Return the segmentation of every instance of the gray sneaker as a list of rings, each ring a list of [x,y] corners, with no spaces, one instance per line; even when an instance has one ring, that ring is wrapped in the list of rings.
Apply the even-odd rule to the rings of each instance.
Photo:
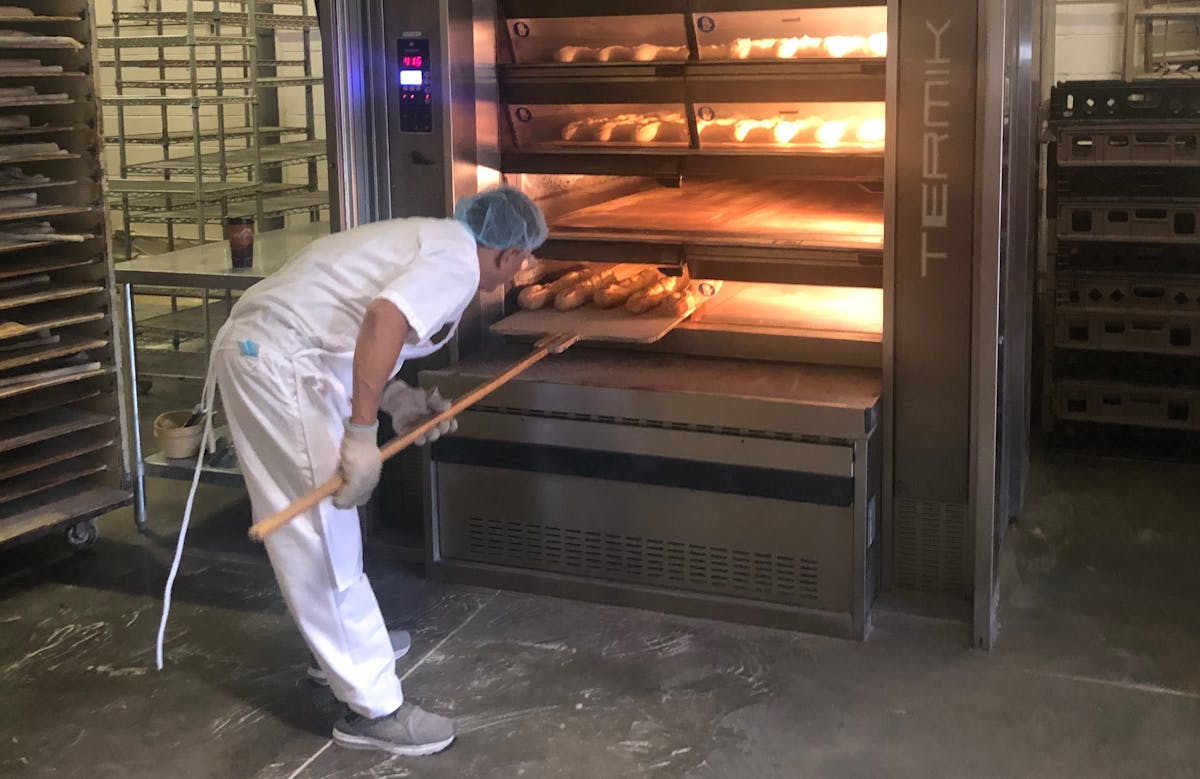
[[[453,720],[427,712],[406,701],[395,713],[381,717],[370,719],[351,712],[335,724],[332,735],[333,741],[344,747],[355,749],[376,749],[400,756],[421,756],[435,754],[447,748],[455,739],[455,730]]]
[[[394,656],[397,660],[405,656],[411,650],[411,636],[406,630],[393,630],[388,633],[394,652]],[[308,678],[316,684],[327,686],[328,682],[327,675],[314,659],[310,663],[307,673]]]

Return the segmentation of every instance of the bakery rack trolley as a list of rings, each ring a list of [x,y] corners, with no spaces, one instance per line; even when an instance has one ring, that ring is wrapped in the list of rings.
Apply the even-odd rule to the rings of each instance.
[[[100,161],[99,111],[95,88],[96,73],[94,4],[85,0],[25,0],[0,11],[0,227],[0,546],[65,529],[66,540],[76,548],[89,548],[97,538],[96,518],[130,502],[121,362],[113,321],[116,302]]]

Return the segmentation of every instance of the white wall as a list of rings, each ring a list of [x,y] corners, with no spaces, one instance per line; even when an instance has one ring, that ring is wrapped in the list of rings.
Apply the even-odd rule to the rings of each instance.
[[[1055,81],[1120,78],[1123,66],[1125,0],[1058,0],[1056,10]]]

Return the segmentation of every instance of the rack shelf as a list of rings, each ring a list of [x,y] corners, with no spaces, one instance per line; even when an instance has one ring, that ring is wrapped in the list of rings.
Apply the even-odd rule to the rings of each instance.
[[[0,79],[11,79],[18,78],[22,79],[33,78],[53,78],[84,79],[88,78],[88,75],[80,72],[48,69],[31,69],[21,70],[16,69],[4,70],[0,70]]]
[[[74,185],[76,181],[59,181],[51,180],[51,181],[36,183],[25,183],[6,185],[0,185],[0,193],[27,192],[38,191]]]
[[[32,393],[39,393],[46,390],[64,385],[90,381],[96,379],[113,377],[116,373],[113,368],[91,363],[76,371],[43,375],[24,383],[5,386],[0,386],[0,400],[4,400],[26,396]]]
[[[0,41],[0,51],[9,50],[53,50],[62,49],[78,51],[84,48],[78,40],[64,36],[1,36]]]
[[[8,128],[0,129],[0,138],[10,138],[37,135],[58,134],[83,130],[87,129],[79,125],[42,125],[40,126],[34,126],[15,128]]]
[[[218,13],[201,11],[195,11],[190,14],[186,11],[123,11],[113,13],[115,18],[121,21],[134,21],[184,23],[194,22],[211,23],[218,22],[222,25],[245,28],[250,24],[249,14],[243,13],[222,11]],[[317,19],[313,16],[297,14],[256,13],[254,17],[254,24],[261,29],[278,29],[299,30],[317,27]]]
[[[194,66],[198,68],[231,67],[249,67],[256,64],[260,67],[302,67],[307,63],[303,60],[290,60],[231,58],[218,60],[205,58],[198,58],[194,62],[190,59],[176,58],[148,58],[144,59],[121,59],[121,68],[189,68]],[[113,59],[100,62],[105,67],[114,67],[117,62]]]
[[[56,285],[50,289],[19,295],[8,295],[0,297],[0,311],[3,311],[46,302],[68,300],[84,296],[97,294],[105,291],[105,287],[98,284],[78,284],[76,285]]]
[[[8,456],[0,455],[0,481],[10,479],[60,464],[103,449],[116,443],[112,437],[101,437],[85,434],[71,434],[53,440],[31,445],[22,451]]]
[[[127,195],[133,198],[160,196],[192,196],[196,190],[196,183],[189,181],[165,180],[111,179],[108,181],[110,195],[121,196]],[[202,200],[218,201],[237,193],[254,193],[256,186],[253,182],[215,182],[203,184]]]
[[[257,99],[251,95],[211,95],[189,96],[155,95],[123,95],[106,99],[109,105],[116,106],[167,106],[171,105],[188,106],[253,104]]]
[[[96,262],[96,258],[80,257],[66,257],[53,256],[49,257],[34,257],[7,261],[0,265],[0,280],[63,269],[79,267],[90,265]]]
[[[0,422],[0,452],[8,452],[31,445],[48,441],[63,435],[74,434],[115,422],[117,418],[111,414],[93,412],[69,406],[63,406],[35,412],[16,419]]]
[[[284,127],[272,126],[264,126],[259,128],[243,127],[226,128],[223,132],[216,128],[209,130],[201,130],[199,137],[200,141],[214,140],[222,136],[228,139],[240,139],[256,136],[265,137],[294,134],[305,134],[308,128],[293,126]],[[125,144],[134,144],[161,145],[165,143],[172,145],[193,141],[196,136],[192,130],[171,130],[164,133],[148,133],[126,134],[123,139]],[[109,143],[119,143],[122,139],[116,135],[109,135],[104,138]]]
[[[326,157],[327,147],[325,141],[300,141],[258,147],[257,161],[255,148],[227,152],[223,166],[218,151],[200,156],[198,165],[195,157],[189,156],[127,166],[130,172],[146,173],[169,172],[186,172],[198,168],[205,172],[224,170],[230,171],[250,169],[258,162],[264,166],[293,164]]]
[[[0,339],[5,339],[30,335],[47,330],[101,321],[104,317],[104,311],[76,313],[72,312],[47,314],[39,312],[32,315],[22,315],[23,322],[10,322],[0,323]]]
[[[286,76],[282,77],[260,77],[253,83],[261,88],[280,88],[292,86],[314,86],[322,84],[322,78],[314,76]],[[182,89],[191,87],[193,82],[182,80],[124,80],[120,82],[120,88],[137,89]],[[199,79],[193,83],[199,89],[248,89],[253,85],[249,79],[225,79],[219,82],[215,79]]]
[[[266,215],[275,216],[308,211],[329,206],[329,195],[325,191],[287,194],[262,198],[261,212]],[[197,208],[191,207],[166,210],[146,211],[139,212],[138,220],[149,223],[162,222],[195,221],[201,218]],[[258,211],[258,206],[254,199],[228,202],[228,216],[237,217],[255,215]],[[206,208],[203,219],[212,222],[220,222],[224,218],[219,209]]]
[[[62,336],[58,341],[53,341],[47,346],[38,345],[7,351],[0,351],[0,371],[26,367],[91,350],[103,348],[110,342],[105,338],[73,337]]]
[[[18,209],[6,209],[0,210],[0,222],[4,222],[25,219],[88,213],[93,211],[93,207],[89,205],[49,205]]]
[[[17,165],[29,163],[64,160],[75,160],[80,158],[79,154],[68,152],[54,154],[39,154],[23,156],[15,156],[7,157],[0,153],[0,165]]]
[[[172,47],[254,46],[256,42],[253,38],[245,36],[185,35],[176,35],[170,36],[160,35],[158,36],[117,37],[100,39],[99,44],[102,48],[111,49],[166,48]]]
[[[70,16],[49,16],[36,15],[32,16],[0,16],[0,24],[8,25],[19,24],[33,24],[63,22],[78,22],[82,20],[78,17]]]

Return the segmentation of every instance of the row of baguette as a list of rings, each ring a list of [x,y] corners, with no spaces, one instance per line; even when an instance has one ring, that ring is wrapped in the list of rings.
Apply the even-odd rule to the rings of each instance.
[[[649,268],[620,279],[612,270],[581,269],[566,273],[554,281],[544,284],[534,284],[521,291],[518,296],[518,305],[525,310],[538,310],[550,305],[561,311],[570,311],[591,303],[604,310],[623,306],[631,314],[639,315],[651,312],[662,315],[679,316],[695,308],[696,300],[685,277],[668,276]]]
[[[822,38],[811,36],[755,39],[751,38],[738,38],[727,44],[701,45],[700,50],[701,58],[706,60],[791,59],[810,57],[884,57],[887,52],[887,33],[881,32],[867,36],[859,35],[835,35]],[[554,55],[556,61],[565,63],[588,62],[642,62],[687,60],[689,53],[687,46],[660,46],[652,44],[595,47],[570,45],[559,48]]]
[[[697,121],[701,141],[708,143],[771,144],[807,143],[834,146],[848,142],[855,142],[869,146],[882,144],[885,139],[885,120],[880,116],[866,115],[828,121],[816,115],[794,119],[752,119],[732,118]],[[623,114],[612,117],[591,117],[574,121],[562,128],[561,139],[568,142],[685,143],[689,137],[686,122],[679,113]]]

